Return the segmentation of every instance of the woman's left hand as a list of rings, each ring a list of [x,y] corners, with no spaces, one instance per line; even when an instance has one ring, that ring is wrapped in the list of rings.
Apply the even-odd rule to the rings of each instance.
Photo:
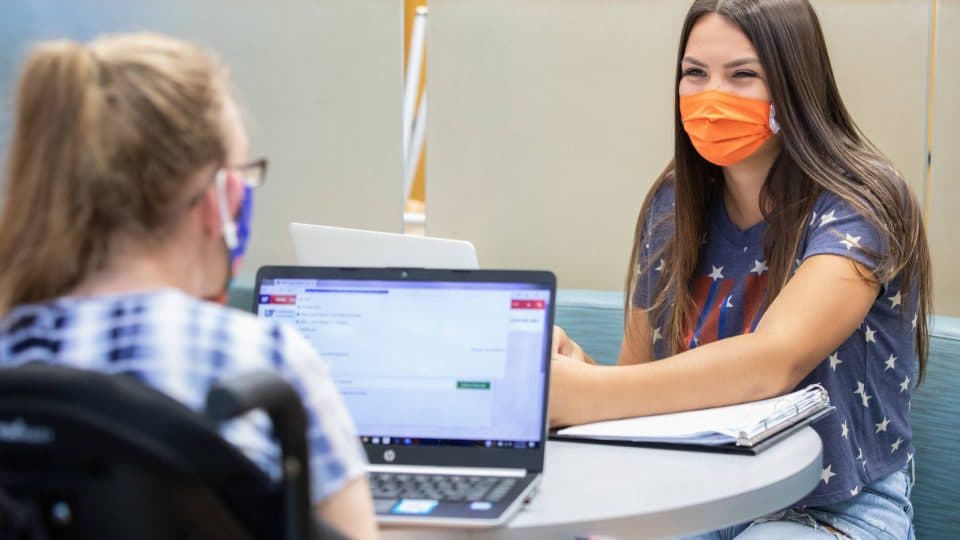
[[[553,354],[551,366],[548,416],[551,427],[567,426],[585,422],[591,417],[591,404],[602,398],[593,383],[598,371],[603,368],[560,354]]]

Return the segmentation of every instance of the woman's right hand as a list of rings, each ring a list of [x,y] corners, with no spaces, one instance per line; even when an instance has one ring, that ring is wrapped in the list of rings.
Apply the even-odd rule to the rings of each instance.
[[[552,352],[551,357],[558,355],[567,357],[577,361],[595,365],[596,363],[591,357],[584,352],[580,345],[571,339],[561,327],[554,325],[553,329]]]

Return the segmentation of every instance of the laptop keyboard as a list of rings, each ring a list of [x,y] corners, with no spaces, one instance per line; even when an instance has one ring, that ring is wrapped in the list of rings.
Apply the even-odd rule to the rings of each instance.
[[[511,478],[480,476],[428,475],[390,473],[371,473],[369,478],[373,497],[377,499],[427,499],[445,502],[468,502],[485,501],[496,503],[503,499],[518,482],[518,478]]]

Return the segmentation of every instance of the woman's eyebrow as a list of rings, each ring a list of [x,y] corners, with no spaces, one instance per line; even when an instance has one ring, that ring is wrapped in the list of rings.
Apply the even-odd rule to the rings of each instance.
[[[724,64],[724,68],[730,69],[729,68],[752,64],[759,64],[759,60],[754,57],[746,57],[739,59]],[[698,60],[690,56],[684,56],[681,61],[695,65],[699,67],[708,67],[705,63]]]
[[[737,67],[750,64],[759,64],[759,59],[752,57],[748,57],[732,61],[724,64],[724,68],[728,68]]]

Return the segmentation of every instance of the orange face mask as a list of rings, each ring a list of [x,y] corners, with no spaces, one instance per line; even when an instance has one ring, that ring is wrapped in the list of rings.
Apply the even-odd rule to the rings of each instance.
[[[684,129],[699,154],[706,160],[719,166],[729,166],[749,157],[780,129],[775,120],[775,109],[769,101],[746,98],[731,94],[712,90],[686,96],[680,96],[680,111]]]

